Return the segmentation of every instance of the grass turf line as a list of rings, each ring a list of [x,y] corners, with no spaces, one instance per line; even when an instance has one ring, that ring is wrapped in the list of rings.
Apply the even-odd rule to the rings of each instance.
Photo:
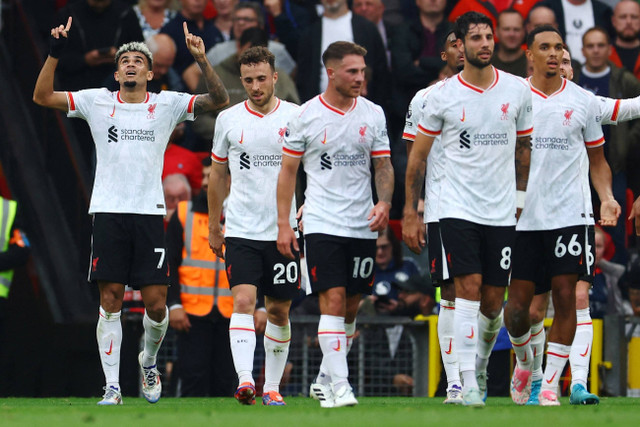
[[[123,406],[113,407],[100,407],[96,405],[98,398],[12,398],[0,399],[0,426],[107,426],[111,427],[144,426],[186,426],[190,427],[207,426],[320,426],[324,427],[389,426],[396,427],[433,425],[517,427],[532,425],[539,427],[558,427],[563,425],[592,426],[602,426],[635,425],[640,416],[640,400],[632,398],[603,398],[599,406],[584,406],[580,407],[569,405],[568,398],[561,398],[562,406],[553,408],[515,406],[508,398],[489,398],[486,408],[476,409],[442,404],[442,398],[360,398],[358,406],[350,408],[321,409],[316,401],[303,397],[286,397],[287,407],[263,407],[259,399],[256,406],[241,406],[232,398],[162,398],[159,403],[152,405],[141,398],[125,397]]]

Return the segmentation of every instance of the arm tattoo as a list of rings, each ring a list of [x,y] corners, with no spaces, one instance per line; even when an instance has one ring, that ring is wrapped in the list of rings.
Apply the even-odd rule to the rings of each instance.
[[[516,189],[520,191],[526,191],[527,187],[530,167],[531,149],[531,136],[525,136],[516,138],[515,162],[516,176]]]
[[[197,95],[194,106],[194,111],[195,115],[211,111],[219,110],[228,105],[229,101],[228,93],[219,77],[206,58],[203,60],[198,62],[203,74],[204,79],[208,90],[208,95]]]
[[[412,204],[412,207],[417,210],[418,204],[420,198],[423,193],[425,176],[426,171],[427,163],[426,159],[421,159],[418,165],[413,174],[412,180],[408,184],[406,190],[410,192]]]
[[[375,182],[377,195],[379,201],[383,201],[389,204],[391,204],[394,186],[394,171],[389,157],[383,157],[381,158],[376,158],[372,159],[375,171]]]

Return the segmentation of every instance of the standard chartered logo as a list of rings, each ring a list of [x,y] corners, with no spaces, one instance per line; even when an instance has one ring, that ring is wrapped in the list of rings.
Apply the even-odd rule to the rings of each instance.
[[[569,147],[568,138],[548,137],[536,137],[534,140],[533,145],[535,149],[546,149],[555,150],[568,151]]]
[[[108,138],[108,142],[129,141],[155,142],[155,130],[135,129],[122,129],[118,130],[115,126],[111,126],[107,132]]]
[[[252,167],[281,167],[282,154],[254,154],[250,155],[244,151],[240,156],[240,169],[249,169]]]
[[[320,165],[322,170],[330,170],[334,167],[348,167],[367,166],[367,156],[364,152],[351,154],[341,153],[337,153],[332,156],[325,152],[320,157]]]

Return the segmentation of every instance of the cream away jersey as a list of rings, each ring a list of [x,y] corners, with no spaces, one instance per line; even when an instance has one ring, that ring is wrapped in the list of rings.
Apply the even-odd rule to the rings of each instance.
[[[543,94],[530,84],[533,96],[534,126],[530,172],[526,196],[526,202],[517,226],[517,230],[549,230],[578,225],[593,224],[591,196],[588,183],[589,166],[587,149],[601,146],[605,143],[601,126],[601,116],[600,103],[594,95],[570,81],[563,80],[562,85],[558,91],[550,95]]]
[[[524,80],[491,67],[495,77],[492,85],[486,89],[475,87],[464,80],[459,73],[431,91],[418,127],[420,132],[433,137],[439,136],[444,155],[444,176],[442,180],[438,210],[439,218],[457,218],[484,225],[501,226],[511,226],[516,224],[515,214],[516,210],[515,156],[516,138],[530,135],[533,127],[532,118],[531,91]]]
[[[609,125],[640,118],[640,96],[638,97],[626,99],[615,99],[596,96],[599,105],[602,118],[602,125]]]
[[[424,223],[438,222],[438,206],[440,194],[440,184],[444,174],[442,146],[439,141],[435,141],[431,149],[427,158],[427,167],[425,175],[424,218]],[[443,82],[439,82],[418,91],[413,98],[408,108],[403,135],[403,140],[414,141],[418,130],[419,121],[423,113],[423,109],[427,101],[428,95],[435,86],[443,84]]]
[[[354,99],[352,108],[345,113],[329,105],[320,94],[302,105],[300,111],[290,120],[283,149],[285,155],[302,158],[307,179],[303,217],[305,234],[320,233],[338,236],[371,239],[377,238],[377,233],[369,230],[367,218],[373,206],[370,165],[372,158],[391,156],[384,113],[379,106],[361,97]]]
[[[231,176],[231,187],[226,206],[225,236],[264,241],[276,241],[278,236],[277,219],[277,181],[281,166],[282,150],[288,118],[300,107],[294,104],[277,99],[277,103],[273,110],[266,115],[251,109],[248,101],[241,102],[219,114],[215,128],[212,151],[212,160],[219,163],[228,163]],[[295,212],[296,206],[294,199],[291,210],[290,221],[292,228],[296,228]]]
[[[102,88],[67,93],[68,107],[68,117],[82,118],[88,122],[96,148],[97,163],[89,213],[123,213],[164,215],[166,211],[161,178],[163,168],[164,154],[170,136],[177,124],[185,120],[194,120],[193,106],[196,95],[166,91],[157,94],[148,92],[144,103],[126,103],[122,101],[119,91],[111,92]]]

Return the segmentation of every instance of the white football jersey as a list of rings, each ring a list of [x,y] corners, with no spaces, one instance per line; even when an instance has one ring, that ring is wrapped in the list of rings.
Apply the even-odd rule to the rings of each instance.
[[[600,110],[602,118],[602,125],[615,125],[619,123],[640,118],[640,96],[638,97],[626,99],[615,99],[596,96],[599,102]]]
[[[435,141],[431,149],[427,158],[427,167],[425,175],[424,216],[424,223],[438,222],[438,206],[440,194],[440,183],[444,175],[444,160],[442,150],[442,146],[439,141]],[[419,90],[412,99],[407,112],[403,136],[403,140],[414,141],[418,130],[418,125],[427,101],[428,95],[436,85],[443,84],[439,82],[426,88]],[[439,135],[436,140],[440,139]]]
[[[231,189],[226,205],[225,236],[265,241],[275,241],[278,235],[277,220],[277,183],[281,165],[283,144],[288,120],[299,107],[294,104],[277,99],[277,104],[269,114],[263,114],[251,109],[248,101],[241,102],[220,113],[216,122],[212,151],[212,160],[219,163],[228,163],[231,176]],[[296,228],[295,212],[296,206],[294,199],[291,209],[290,220],[292,228]]]
[[[534,115],[534,126],[530,172],[526,196],[526,202],[517,226],[517,230],[549,230],[578,225],[593,224],[591,194],[588,183],[589,165],[586,149],[600,146],[605,144],[600,122],[601,118],[600,103],[594,95],[570,81],[563,80],[561,88],[551,95],[546,95],[532,86]]]
[[[356,98],[351,109],[346,113],[333,107],[325,101],[322,95],[318,95],[303,105],[300,111],[289,122],[283,150],[285,155],[302,158],[307,178],[303,218],[305,234],[320,233],[337,236],[370,239],[377,239],[377,232],[370,232],[368,216],[373,207],[370,165],[372,158],[390,157],[390,149],[384,114],[381,107],[361,97]]]
[[[163,91],[158,94],[148,92],[144,103],[125,103],[120,96],[120,92],[111,92],[104,88],[67,92],[68,108],[68,117],[82,118],[88,122],[96,148],[97,163],[89,213],[123,213],[164,215],[166,211],[161,177],[163,168],[164,153],[171,134],[178,123],[194,119],[193,107],[196,96],[177,92]]]
[[[515,159],[516,138],[530,135],[532,131],[531,91],[524,80],[493,68],[494,81],[488,89],[482,89],[471,85],[458,74],[432,90],[418,127],[419,132],[436,138],[439,134],[444,156],[444,176],[442,180],[438,210],[439,218],[457,218],[484,225],[501,226],[515,225],[516,200]]]

